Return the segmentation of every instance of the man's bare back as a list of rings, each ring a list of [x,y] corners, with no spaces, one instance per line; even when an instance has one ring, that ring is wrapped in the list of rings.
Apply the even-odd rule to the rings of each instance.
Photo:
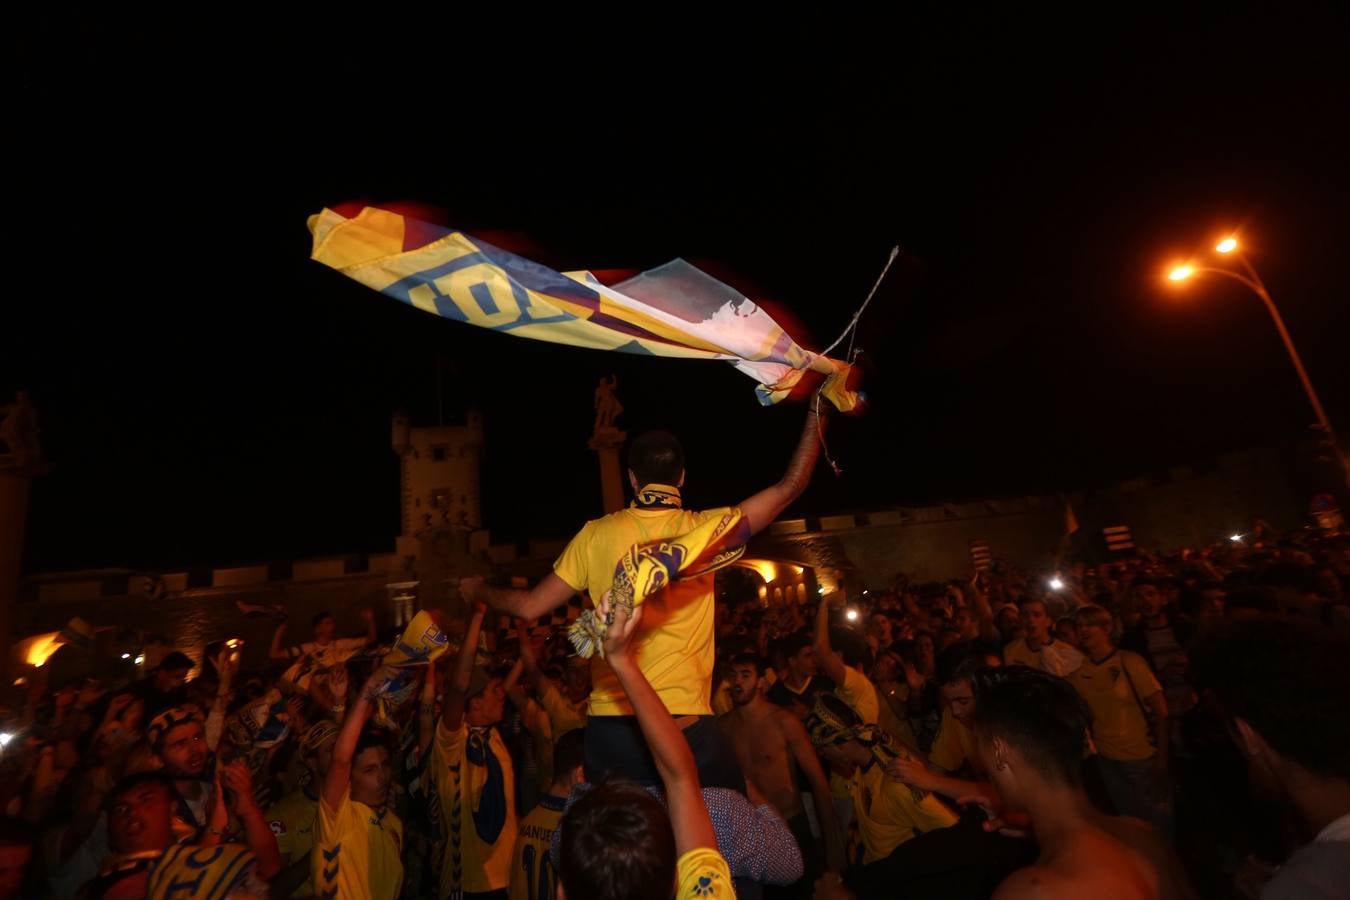
[[[718,722],[735,751],[742,769],[785,820],[802,813],[800,790],[786,736],[784,719],[792,717],[784,710],[763,701],[736,708],[719,718]]]
[[[1146,858],[1100,829],[1083,823],[1058,847],[1043,847],[1041,857],[1036,864],[1016,871],[1002,882],[994,895],[994,900],[1074,900],[1091,897],[1095,900],[1152,900],[1159,897],[1159,877]]]

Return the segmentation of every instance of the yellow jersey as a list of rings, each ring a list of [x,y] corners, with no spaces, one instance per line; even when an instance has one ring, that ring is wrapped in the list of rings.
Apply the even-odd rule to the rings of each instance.
[[[675,896],[676,900],[701,900],[705,898],[721,898],[725,900],[733,900],[736,896],[728,864],[716,848],[697,848],[681,855],[677,861],[677,886]]]
[[[548,715],[551,727],[551,732],[555,739],[572,730],[583,728],[586,723],[586,700],[576,703],[568,700],[551,681],[545,681],[539,693],[539,703]]]
[[[1088,659],[1067,678],[1090,708],[1093,716],[1092,733],[1097,750],[1103,758],[1115,761],[1137,761],[1151,758],[1156,751],[1149,739],[1149,725],[1143,704],[1162,689],[1145,660],[1133,652],[1118,649],[1098,663]]]
[[[457,891],[470,893],[487,892],[509,887],[511,859],[517,833],[514,775],[509,754],[497,729],[475,730],[471,733],[464,721],[453,731],[440,721],[433,744],[430,770],[437,801],[434,812],[439,814],[440,833],[446,840],[441,870],[440,897],[449,897]]]
[[[862,863],[866,865],[889,856],[894,849],[909,839],[929,831],[954,825],[958,820],[956,815],[932,793],[925,794],[922,800],[916,801],[910,787],[890,779],[881,764],[873,762],[866,771],[858,770],[849,782],[862,853]]]
[[[673,582],[645,600],[644,620],[632,650],[639,667],[672,715],[712,715],[710,693],[714,662],[714,577],[712,573]],[[685,534],[712,518],[722,517],[728,510],[692,511],[676,508],[628,508],[587,523],[564,550],[554,565],[554,572],[575,591],[588,593],[595,602],[612,586],[615,568],[623,554],[631,547]],[[632,707],[613,673],[598,654],[592,658],[592,691],[587,712],[593,716],[633,715]]]
[[[536,771],[536,787],[543,795],[552,784],[553,750],[555,739],[549,715],[539,703],[531,698],[526,700],[526,706],[522,713],[522,723],[530,734]]]
[[[401,856],[403,841],[402,823],[391,810],[377,812],[366,805],[351,799],[349,790],[345,790],[336,810],[321,799],[318,804],[317,832],[312,860],[312,881],[319,895],[337,897],[343,900],[395,900],[400,893],[404,871]]]
[[[937,735],[930,750],[929,757],[930,762],[947,772],[956,772],[966,763],[978,770],[974,735],[970,728],[954,718],[948,708],[944,707]]]
[[[266,818],[277,842],[284,864],[288,866],[296,863],[312,850],[314,843],[319,800],[311,798],[303,789],[296,789],[268,809],[266,813]],[[312,875],[291,894],[291,898],[308,898],[314,895]]]
[[[557,876],[551,855],[552,839],[565,810],[566,798],[544,795],[521,823],[512,854],[509,895],[509,900],[552,900],[556,896]]]

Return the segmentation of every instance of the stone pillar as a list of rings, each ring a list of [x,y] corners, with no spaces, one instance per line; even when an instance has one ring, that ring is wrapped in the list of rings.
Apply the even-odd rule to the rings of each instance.
[[[623,472],[620,462],[620,455],[628,434],[614,426],[596,427],[588,446],[598,454],[603,507],[606,514],[620,510],[624,507]]]

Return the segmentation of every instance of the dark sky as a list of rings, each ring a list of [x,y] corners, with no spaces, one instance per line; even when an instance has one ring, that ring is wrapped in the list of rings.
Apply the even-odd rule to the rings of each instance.
[[[1350,149],[1350,33],[1341,14],[1314,5],[1276,15],[1234,13],[1096,22],[876,17],[846,28],[799,21],[741,31],[723,23],[653,23],[623,34],[557,29],[523,39],[521,15],[481,24],[384,21],[316,27],[91,17],[29,22],[11,35],[11,271],[0,387],[33,390],[55,470],[34,486],[27,557],[29,569],[227,562],[388,548],[397,529],[397,466],[388,445],[388,413],[405,406],[421,424],[457,420],[472,403],[487,416],[486,519],[498,539],[567,534],[600,508],[594,457],[586,447],[595,378],[616,371],[630,429],[664,424],[686,439],[692,503],[730,503],[777,477],[797,431],[801,407],[759,409],[749,379],[719,364],[627,357],[530,342],[439,320],[389,301],[308,260],[307,214],[344,202],[416,201],[441,211],[443,222],[504,241],[555,268],[640,269],[680,256],[707,266],[751,296],[789,311],[803,345],[828,344],[863,298],[893,243],[906,252],[866,315],[860,334],[871,412],[835,427],[830,443],[846,473],[838,481],[823,470],[797,508],[806,513],[1081,488],[1231,449],[1304,437],[1311,415],[1261,303],[1234,284],[1198,281],[1179,294],[1160,283],[1162,269],[1237,227],[1285,314],[1333,419],[1350,433],[1346,247]]]

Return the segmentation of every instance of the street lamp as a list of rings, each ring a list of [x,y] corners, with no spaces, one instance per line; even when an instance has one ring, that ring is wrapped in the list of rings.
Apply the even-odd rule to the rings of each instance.
[[[1238,243],[1235,237],[1230,236],[1220,241],[1214,248],[1217,253],[1236,257],[1240,262],[1244,272],[1236,272],[1228,269],[1187,264],[1179,265],[1170,270],[1167,277],[1174,282],[1182,282],[1197,274],[1212,274],[1224,276],[1239,282],[1254,292],[1264,303],[1282,340],[1317,418],[1318,427],[1330,442],[1350,485],[1350,470],[1341,454],[1340,445],[1283,320],[1273,300],[1253,266],[1238,250]]]

